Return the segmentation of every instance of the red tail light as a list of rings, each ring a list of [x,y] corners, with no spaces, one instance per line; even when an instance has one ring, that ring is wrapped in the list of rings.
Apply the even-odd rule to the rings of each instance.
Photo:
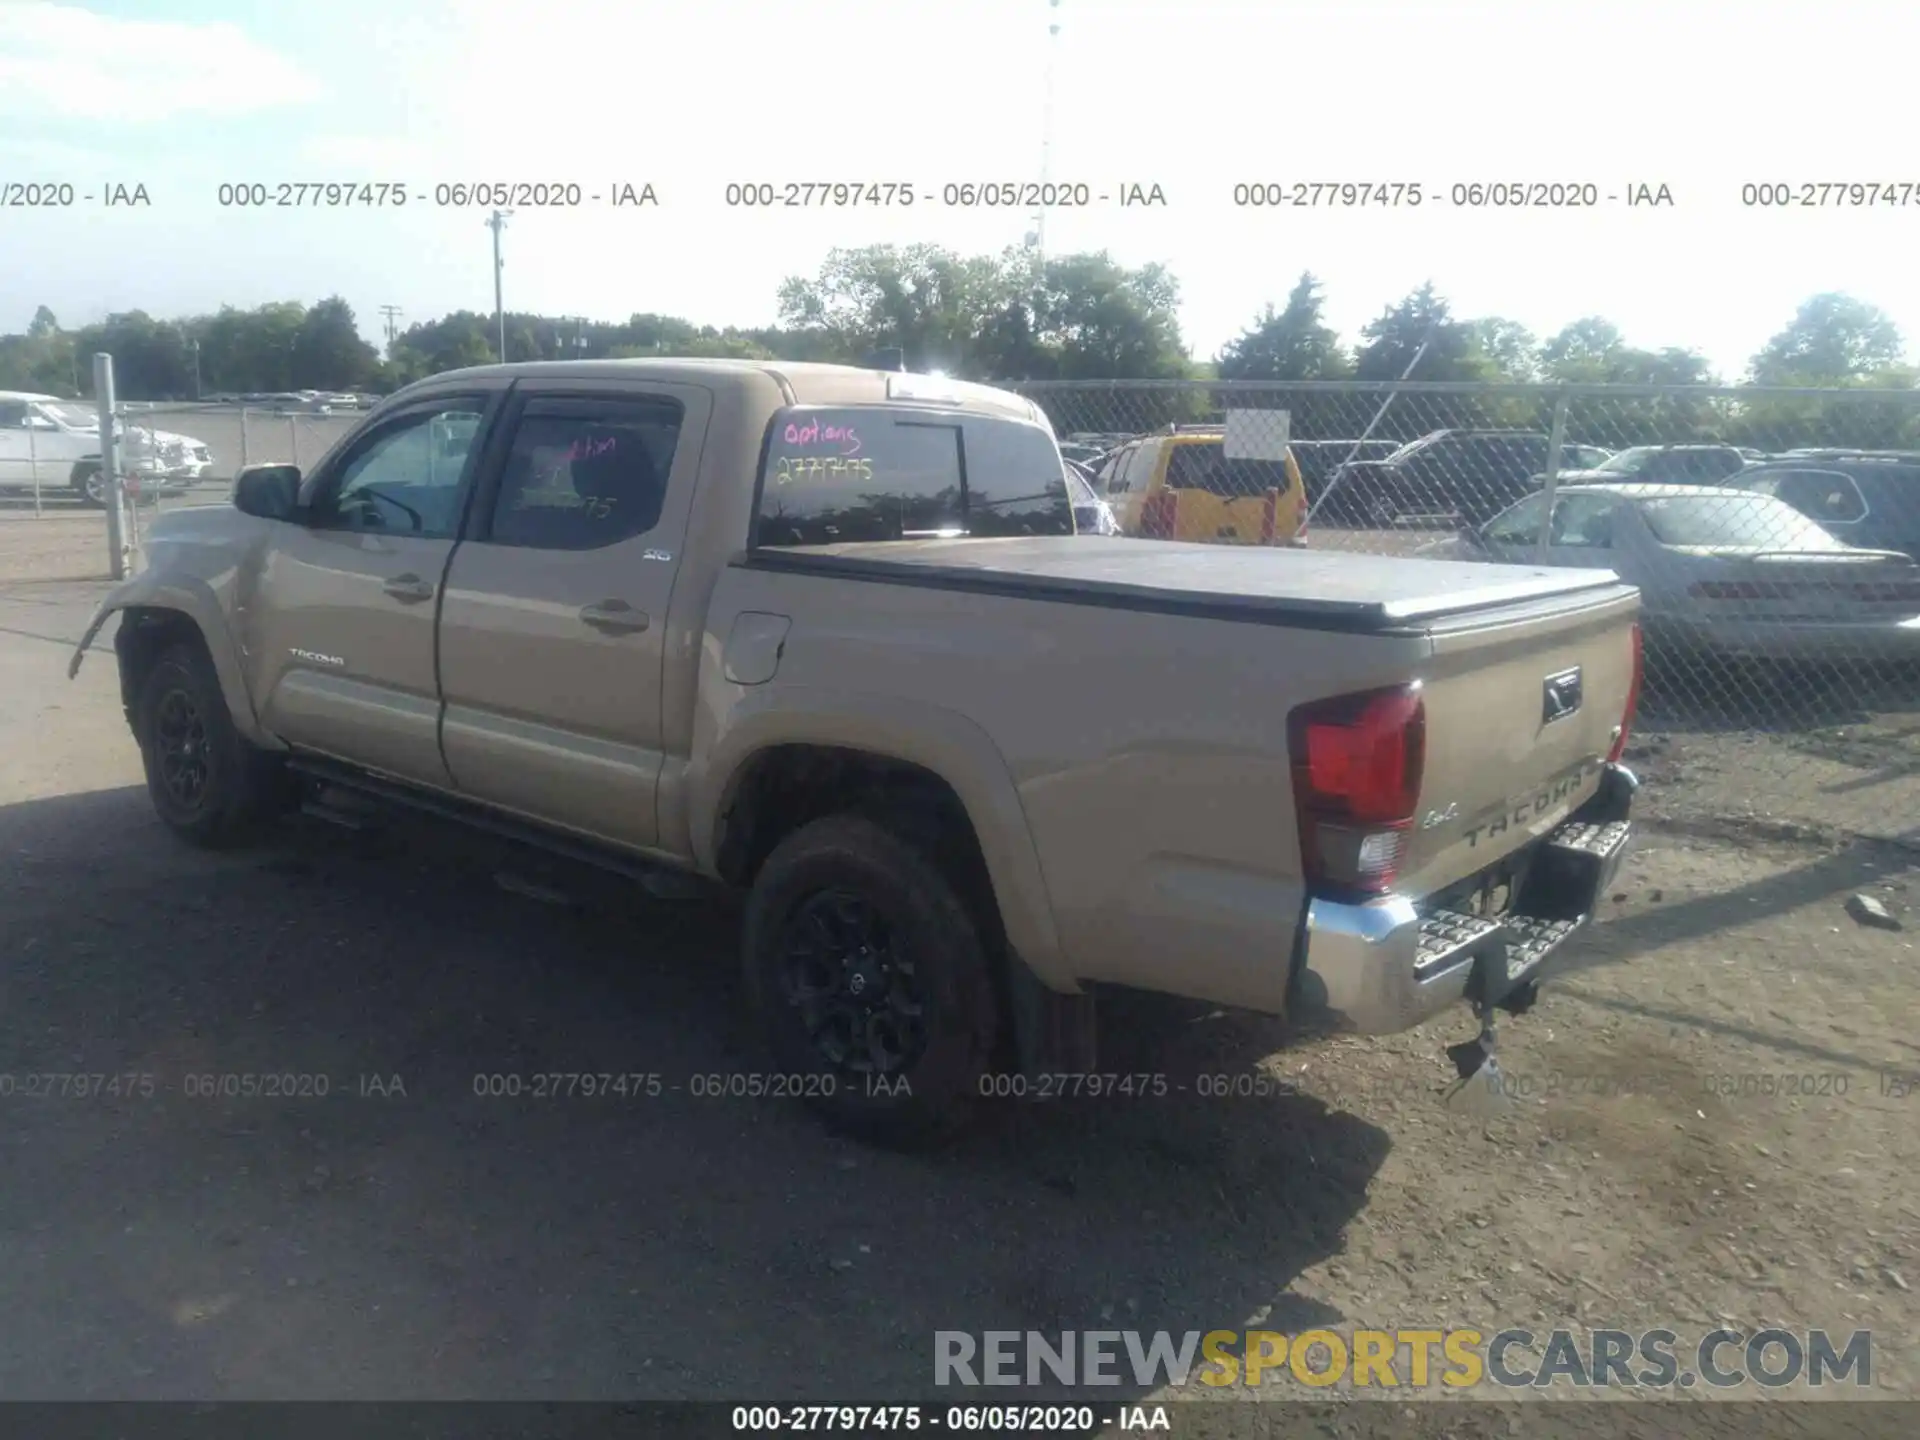
[[[1639,623],[1634,622],[1631,632],[1632,667],[1629,687],[1619,731],[1607,757],[1609,763],[1619,763],[1629,742],[1632,726],[1635,720],[1641,691],[1644,669],[1644,645],[1642,629]]]
[[[1170,539],[1175,534],[1178,493],[1172,490],[1163,490],[1148,497],[1143,503],[1140,526],[1142,536],[1149,538]]]
[[[1418,684],[1333,698],[1297,707],[1289,717],[1289,748],[1306,878],[1318,887],[1380,895],[1390,890],[1400,872],[1419,799],[1425,760],[1425,703]]]

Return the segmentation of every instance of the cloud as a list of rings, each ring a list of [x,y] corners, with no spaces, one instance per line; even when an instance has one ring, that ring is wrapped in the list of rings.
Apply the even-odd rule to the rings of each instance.
[[[126,19],[97,14],[80,6],[35,1],[0,6],[0,114],[42,119],[147,122],[189,115],[239,115],[271,107],[315,100],[323,93],[318,83],[278,54],[252,40],[237,25]]]

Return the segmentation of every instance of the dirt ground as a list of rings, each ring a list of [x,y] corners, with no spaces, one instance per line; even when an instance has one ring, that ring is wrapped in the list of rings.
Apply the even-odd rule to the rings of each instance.
[[[1444,1104],[1441,1046],[1471,1033],[1466,1017],[1385,1041],[1300,1038],[1279,1022],[1118,995],[1105,1004],[1106,1068],[1167,1075],[1162,1098],[1010,1105],[954,1149],[928,1156],[885,1155],[829,1136],[784,1102],[694,1097],[695,1078],[759,1067],[737,1003],[733,914],[570,877],[563,905],[515,894],[497,877],[529,873],[523,859],[428,827],[362,837],[300,821],[259,851],[212,858],[173,843],[150,813],[107,652],[67,682],[64,665],[102,584],[73,576],[45,531],[24,543],[0,530],[0,1075],[133,1075],[120,1094],[0,1096],[0,1267],[15,1318],[0,1338],[0,1394],[12,1398],[911,1398],[929,1395],[935,1330],[1423,1328],[1871,1329],[1875,1396],[1920,1397],[1920,1201],[1914,1193],[1920,1040],[1913,1027],[1920,841],[1857,839],[1845,813],[1875,797],[1837,790],[1793,820],[1724,802],[1730,782],[1772,738],[1649,730],[1635,753],[1649,780],[1642,839],[1567,977],[1500,1033],[1505,1105]],[[476,1095],[475,1076],[552,1071],[658,1075],[653,1098],[516,1100]],[[203,1098],[195,1077],[217,1073],[300,1077],[325,1098]],[[1833,759],[1835,786],[1911,757],[1911,735],[1881,716],[1874,768]],[[1907,929],[1864,928],[1843,907],[1859,891],[1879,897]]]

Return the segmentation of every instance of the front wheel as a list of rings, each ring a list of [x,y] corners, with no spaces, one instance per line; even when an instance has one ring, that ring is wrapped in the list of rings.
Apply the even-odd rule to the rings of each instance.
[[[782,842],[761,868],[748,899],[744,943],[745,987],[776,1065],[833,1128],[882,1144],[912,1145],[952,1134],[970,1119],[994,1045],[998,1012],[988,952],[974,917],[949,876],[918,848],[869,818],[843,814],[807,824]]]
[[[272,756],[249,744],[234,726],[212,662],[201,646],[185,644],[171,647],[157,658],[140,688],[135,723],[150,796],[160,819],[178,836],[202,848],[225,848],[253,836],[260,824],[285,807],[291,789],[284,767]]]

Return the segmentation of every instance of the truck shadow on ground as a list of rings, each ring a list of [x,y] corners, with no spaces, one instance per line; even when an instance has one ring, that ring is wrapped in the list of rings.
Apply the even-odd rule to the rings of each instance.
[[[652,900],[621,882],[581,875],[562,904],[505,892],[493,847],[425,825],[355,836],[296,821],[260,850],[208,857],[173,842],[134,787],[16,804],[1,811],[0,1076],[12,1076],[0,1250],[19,1313],[44,1316],[0,1353],[0,1392],[22,1398],[492,1398],[1039,1399],[1043,1392],[933,1390],[936,1331],[1301,1328],[1344,1318],[1289,1291],[1300,1270],[1336,1252],[1390,1146],[1381,1130],[1305,1096],[1203,1096],[1195,1077],[1249,1070],[1271,1029],[1210,1025],[1124,999],[1106,1065],[1168,1077],[1165,1094],[999,1107],[968,1139],[931,1155],[882,1153],[830,1135],[790,1102],[729,1097],[728,1077],[766,1070],[738,1003],[736,917],[722,906]],[[1142,1393],[1129,1381],[1096,1397],[1121,1402]]]

